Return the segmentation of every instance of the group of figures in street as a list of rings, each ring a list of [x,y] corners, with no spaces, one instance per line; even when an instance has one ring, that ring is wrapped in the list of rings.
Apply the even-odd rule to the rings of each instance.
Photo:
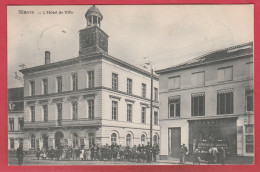
[[[156,161],[158,155],[160,150],[158,144],[151,146],[149,141],[147,145],[141,145],[130,147],[128,146],[124,147],[120,145],[115,144],[109,145],[107,144],[100,147],[97,143],[89,148],[85,148],[85,146],[77,147],[71,147],[65,148],[61,146],[54,149],[51,147],[48,149],[44,148],[37,150],[36,155],[38,161],[41,157],[44,160],[48,159],[53,160],[80,160],[85,161],[83,160],[102,161],[121,161],[140,162],[144,162],[151,163],[152,161]],[[19,157],[18,155],[21,151],[18,147],[17,151],[17,157]],[[20,163],[19,158],[18,159]]]
[[[211,163],[216,163],[218,162],[222,164],[225,164],[226,152],[225,148],[223,147],[218,147],[214,146],[210,148],[208,152],[209,152],[205,158],[205,160],[202,160],[202,156],[201,149],[199,148],[195,149],[194,153],[191,155],[193,156],[192,158],[193,164],[198,164],[198,165],[203,162],[210,164]],[[188,150],[184,143],[182,146],[181,144],[180,155],[180,164],[185,164],[187,155],[189,155]]]

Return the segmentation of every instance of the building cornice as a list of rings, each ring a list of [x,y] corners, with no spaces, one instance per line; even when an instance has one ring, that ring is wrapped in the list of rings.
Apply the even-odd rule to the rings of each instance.
[[[141,97],[141,96],[130,94],[129,94],[125,92],[111,89],[111,88],[100,86],[101,87],[88,88],[76,90],[63,92],[61,93],[54,93],[46,95],[40,95],[30,96],[24,97],[25,101],[35,101],[37,99],[56,99],[60,97],[70,96],[82,94],[83,96],[87,93],[92,95],[93,93],[93,92],[102,90],[107,90],[111,92],[117,93],[129,96],[129,97],[141,99],[143,101],[149,101],[150,103],[150,99]],[[156,101],[154,101],[152,102],[157,104],[160,102]]]
[[[105,53],[97,52],[99,53],[93,53],[85,55],[80,56],[75,58],[57,62],[44,65],[37,66],[20,70],[21,73],[25,75],[30,74],[34,72],[37,72],[47,70],[54,69],[58,67],[70,66],[74,64],[79,64],[82,62],[87,62],[87,61],[103,59],[118,65],[122,67],[126,68],[130,70],[138,73],[147,77],[151,77],[151,73],[148,72],[142,69],[124,61],[117,58],[111,56]],[[154,80],[159,81],[159,79],[158,75],[155,75],[153,76]]]

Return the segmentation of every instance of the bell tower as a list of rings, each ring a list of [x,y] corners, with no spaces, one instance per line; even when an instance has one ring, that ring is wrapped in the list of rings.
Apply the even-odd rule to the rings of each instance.
[[[103,16],[99,10],[94,4],[93,6],[89,8],[85,15],[85,16],[87,23],[87,27],[79,31],[79,46],[80,44],[79,51],[79,55],[84,55],[92,53],[99,52],[108,53],[108,37],[109,37],[101,28],[101,21],[103,20]]]

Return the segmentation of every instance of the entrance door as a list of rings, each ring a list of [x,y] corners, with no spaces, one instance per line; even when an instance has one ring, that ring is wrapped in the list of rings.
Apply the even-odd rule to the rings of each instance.
[[[62,140],[64,136],[62,132],[59,131],[55,133],[55,147],[60,148],[62,145]]]
[[[175,157],[178,158],[179,156],[181,145],[181,128],[179,127],[177,128],[169,128],[169,154],[171,157]]]

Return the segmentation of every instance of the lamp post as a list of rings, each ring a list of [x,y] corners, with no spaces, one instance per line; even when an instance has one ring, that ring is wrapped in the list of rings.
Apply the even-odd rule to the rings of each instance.
[[[151,76],[150,74],[151,80],[151,90],[150,105],[150,144],[152,147],[152,141],[153,137],[152,136],[153,120],[153,68],[151,62],[147,62],[149,63],[145,63],[145,64],[150,66],[151,68]],[[143,67],[147,68],[146,66]],[[147,58],[149,57],[144,57]]]
[[[153,69],[151,65],[151,93],[150,108],[150,144],[152,147],[152,129],[153,115]]]

